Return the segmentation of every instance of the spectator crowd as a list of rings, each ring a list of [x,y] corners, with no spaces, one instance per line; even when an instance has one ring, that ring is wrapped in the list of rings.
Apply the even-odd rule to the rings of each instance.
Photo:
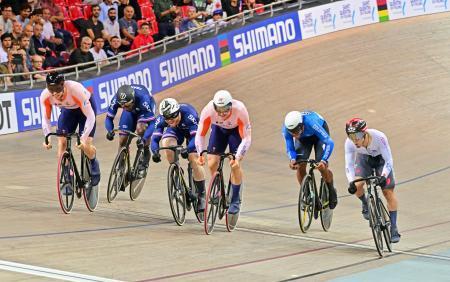
[[[59,67],[73,65],[81,63],[93,63],[84,65],[80,69],[92,67],[94,61],[99,61],[102,66],[109,63],[109,58],[131,50],[146,46],[143,52],[153,49],[153,43],[167,36],[172,36],[190,29],[217,24],[221,26],[227,25],[223,18],[238,14],[244,10],[268,4],[274,0],[111,0],[0,0],[1,13],[0,18],[0,74],[25,73],[25,75],[11,77],[6,83],[21,81],[30,79],[26,73],[41,70],[49,70]],[[33,78],[37,80],[45,79],[45,74],[34,74]]]

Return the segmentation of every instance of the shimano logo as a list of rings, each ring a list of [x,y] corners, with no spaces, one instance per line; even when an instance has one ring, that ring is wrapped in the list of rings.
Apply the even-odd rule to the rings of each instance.
[[[216,61],[214,45],[211,44],[204,47],[199,48],[170,59],[171,60],[162,61],[159,66],[160,73],[162,80],[162,86],[164,87],[176,82],[193,76],[216,66]]]
[[[258,51],[290,41],[295,40],[296,36],[295,25],[294,21],[291,19],[286,19],[285,21],[281,21],[264,26],[248,31],[244,33],[238,34],[233,37],[233,45],[236,50],[235,58],[239,58]]]
[[[113,98],[119,87],[125,84],[137,84],[144,85],[151,93],[152,89],[152,85],[150,69],[148,67],[141,70],[127,74],[128,75],[121,76],[98,84],[98,90],[99,96],[101,100],[101,104],[100,106],[102,110],[108,108],[110,102],[112,98]]]

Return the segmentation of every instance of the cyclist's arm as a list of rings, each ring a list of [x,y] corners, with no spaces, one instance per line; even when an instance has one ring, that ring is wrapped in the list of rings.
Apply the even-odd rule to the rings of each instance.
[[[158,150],[159,148],[159,143],[162,137],[164,128],[165,128],[165,123],[163,118],[161,115],[157,117],[155,125],[155,128],[151,137],[151,150],[154,155]]]
[[[190,136],[189,141],[187,146],[188,150],[188,151],[193,152],[196,147],[195,143],[195,139],[198,128],[198,121],[194,116],[195,122],[193,121],[191,125],[189,127],[189,134]]]
[[[89,100],[89,98],[84,98],[86,99],[82,102],[78,100],[74,97],[74,99],[79,105],[83,113],[86,117],[85,127],[84,127],[82,136],[80,138],[83,142],[87,142],[86,141],[89,136],[89,135],[94,127],[96,119],[95,113]]]
[[[286,146],[286,152],[290,160],[296,160],[297,154],[295,150],[294,141],[293,136],[289,133],[284,125],[283,124],[282,130],[282,134],[284,138]]]
[[[377,137],[379,140],[380,151],[385,162],[382,172],[382,176],[384,176],[387,178],[392,170],[393,166],[393,160],[391,151],[387,138],[383,133],[381,136]]]
[[[206,149],[205,138],[211,124],[211,118],[209,114],[207,112],[207,105],[202,111],[200,116],[200,120],[195,138],[195,145],[198,155],[200,155],[200,153]]]
[[[148,99],[144,99],[140,106],[143,112],[139,117],[137,122],[145,123],[149,124],[143,136],[144,141],[146,141],[150,139],[152,135],[155,128],[155,122],[156,118],[154,114],[155,110],[155,104],[153,99],[148,92],[148,96],[143,96],[147,98]]]
[[[243,158],[243,157],[250,147],[251,143],[251,126],[247,109],[244,107],[238,110],[240,110],[240,115],[238,118],[238,123],[239,133],[242,139],[242,140],[237,150],[236,157],[239,160]]]
[[[110,107],[109,105],[108,109],[105,121],[105,127],[108,132],[111,132],[114,128],[114,118],[116,114],[118,109],[118,105],[116,101],[116,97],[111,100]]]
[[[347,138],[345,144],[345,159],[346,175],[349,183],[350,182],[354,180],[355,180],[355,159],[356,153],[355,146],[351,140]]]
[[[325,145],[324,151],[321,160],[327,162],[334,148],[334,142],[329,135],[322,126],[317,123],[313,123],[315,124],[312,124],[312,130],[313,128],[315,134]]]
[[[51,105],[49,96],[43,93],[42,93],[40,97],[40,100],[42,112],[42,127],[44,135],[44,136],[48,135],[51,131],[51,115],[52,105]]]

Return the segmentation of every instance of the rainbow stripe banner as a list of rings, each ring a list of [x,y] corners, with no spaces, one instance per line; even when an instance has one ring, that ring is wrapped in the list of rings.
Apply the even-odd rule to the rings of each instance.
[[[231,58],[229,50],[228,41],[226,34],[222,35],[220,35],[218,36],[220,52],[220,56],[222,65],[222,67],[227,65],[231,64]]]
[[[378,11],[379,19],[380,22],[384,22],[389,21],[389,15],[386,0],[377,0]]]

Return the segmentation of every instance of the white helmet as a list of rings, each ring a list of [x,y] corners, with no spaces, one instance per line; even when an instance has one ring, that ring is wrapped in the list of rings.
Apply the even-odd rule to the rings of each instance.
[[[176,100],[172,98],[167,98],[163,100],[162,100],[159,106],[159,113],[165,117],[163,118],[170,119],[177,117],[180,109],[180,106]]]
[[[284,123],[285,127],[291,132],[294,132],[298,131],[303,124],[303,117],[300,111],[291,111],[286,115]]]
[[[216,109],[219,108],[227,107],[231,107],[232,99],[232,97],[230,93],[226,90],[220,90],[216,92],[213,99],[213,103]]]

